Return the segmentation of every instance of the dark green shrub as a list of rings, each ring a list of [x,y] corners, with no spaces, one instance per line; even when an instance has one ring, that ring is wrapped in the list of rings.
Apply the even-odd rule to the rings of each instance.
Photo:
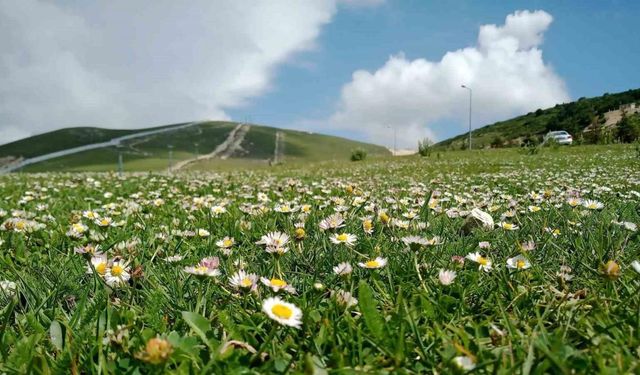
[[[352,160],[350,161],[360,161],[364,160],[367,156],[367,152],[363,149],[357,149],[352,151],[350,159]]]

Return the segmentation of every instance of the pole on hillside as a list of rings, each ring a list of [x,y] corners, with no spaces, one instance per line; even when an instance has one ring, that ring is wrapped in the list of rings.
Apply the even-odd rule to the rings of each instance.
[[[119,176],[122,176],[123,172],[123,159],[122,150],[120,149],[118,149],[118,172]]]
[[[168,153],[169,159],[169,171],[170,173],[173,165],[173,145],[168,145],[169,151],[169,155]]]
[[[471,150],[472,146],[472,133],[471,135],[472,129],[472,125],[471,127],[472,121],[472,89],[469,87],[465,85],[461,85],[461,87],[466,89],[469,90],[469,134],[468,145],[468,149]]]
[[[395,156],[397,152],[397,129],[395,125],[387,125],[386,127],[393,130],[393,156]]]

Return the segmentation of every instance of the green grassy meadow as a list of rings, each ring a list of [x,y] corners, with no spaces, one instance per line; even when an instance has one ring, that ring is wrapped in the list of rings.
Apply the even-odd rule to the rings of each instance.
[[[535,155],[512,149],[436,152],[429,157],[372,156],[361,162],[348,162],[348,155],[328,161],[307,150],[306,158],[289,157],[284,164],[271,167],[262,162],[231,159],[209,166],[197,163],[183,173],[22,173],[0,176],[0,358],[0,373],[199,373],[412,374],[437,373],[548,374],[597,373],[624,374],[640,372],[640,198],[640,156],[632,145],[543,148]],[[306,144],[294,133],[286,134],[287,149],[302,153]],[[244,140],[256,143],[268,135],[248,136]]]

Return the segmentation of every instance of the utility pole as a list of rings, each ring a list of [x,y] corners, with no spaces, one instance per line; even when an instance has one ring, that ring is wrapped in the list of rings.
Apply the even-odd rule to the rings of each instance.
[[[395,125],[387,125],[387,128],[389,128],[393,130],[393,156],[396,156],[397,148],[396,150],[397,144],[397,130]]]
[[[170,173],[172,168],[173,162],[173,145],[168,145],[169,151],[169,155],[168,153],[169,159],[169,171]]]
[[[120,147],[119,144],[117,148],[118,152],[118,175],[121,176],[122,176],[123,172],[123,158],[121,145]]]
[[[472,144],[472,137],[471,133],[472,129],[471,123],[472,125],[472,89],[469,87],[465,85],[461,85],[462,88],[469,90],[469,133],[468,146],[468,150],[471,150]]]

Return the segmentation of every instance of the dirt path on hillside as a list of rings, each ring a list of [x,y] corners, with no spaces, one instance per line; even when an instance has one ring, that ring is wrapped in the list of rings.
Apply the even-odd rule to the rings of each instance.
[[[228,135],[227,139],[216,147],[211,153],[198,156],[198,157],[181,161],[175,164],[170,171],[173,172],[177,171],[192,163],[197,161],[206,160],[218,157],[225,159],[229,158],[233,153],[241,148],[241,144],[250,128],[249,124],[238,124]]]

